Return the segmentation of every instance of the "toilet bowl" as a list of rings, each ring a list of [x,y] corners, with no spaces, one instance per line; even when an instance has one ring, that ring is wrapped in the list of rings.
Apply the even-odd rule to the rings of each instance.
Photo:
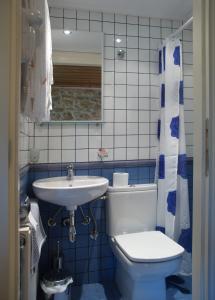
[[[107,228],[110,244],[117,261],[116,276],[116,283],[122,295],[122,300],[166,300],[166,293],[165,278],[170,275],[176,273],[180,270],[180,266],[184,249],[171,239],[159,231],[155,231],[156,220],[157,188],[155,184],[150,185],[138,185],[130,187],[116,188],[109,188],[107,204],[107,217],[108,223]]]

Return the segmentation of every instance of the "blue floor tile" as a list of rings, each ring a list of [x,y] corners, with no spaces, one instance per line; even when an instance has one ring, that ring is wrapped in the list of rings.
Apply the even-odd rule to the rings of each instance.
[[[71,288],[71,300],[121,300],[121,296],[115,284],[116,283],[111,282],[110,283],[106,283],[102,284],[99,283],[85,284],[81,286],[75,286]],[[191,294],[187,295],[180,292],[178,289],[174,288],[168,288],[167,291],[167,300],[192,300],[192,296]],[[186,283],[188,283],[187,288],[191,281],[186,279],[185,279]]]
[[[120,295],[115,285],[111,283],[102,285],[104,284],[94,283],[96,284],[89,284],[83,285],[79,287],[72,287],[71,290],[71,300],[120,300]]]

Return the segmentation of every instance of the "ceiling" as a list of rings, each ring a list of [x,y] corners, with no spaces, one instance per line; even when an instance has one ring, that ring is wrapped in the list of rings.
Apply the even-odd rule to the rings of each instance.
[[[137,16],[141,16],[158,18],[175,19],[185,19],[192,14],[192,0],[59,0],[48,0],[50,6],[57,7],[74,8],[79,9],[83,9],[93,11],[98,11],[123,14],[127,14]]]

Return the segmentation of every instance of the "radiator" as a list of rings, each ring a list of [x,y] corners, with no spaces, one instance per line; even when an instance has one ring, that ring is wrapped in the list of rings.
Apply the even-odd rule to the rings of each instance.
[[[36,300],[37,296],[37,284],[38,268],[34,269],[36,270],[31,270],[31,230],[29,226],[25,226],[27,227],[22,227],[19,229],[20,233],[20,300]]]

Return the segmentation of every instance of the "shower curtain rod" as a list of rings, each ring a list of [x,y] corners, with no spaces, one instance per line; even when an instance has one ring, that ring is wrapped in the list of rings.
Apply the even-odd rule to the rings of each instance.
[[[179,28],[174,32],[167,37],[168,38],[170,39],[175,37],[179,34],[188,26],[193,22],[193,16],[187,21]]]

